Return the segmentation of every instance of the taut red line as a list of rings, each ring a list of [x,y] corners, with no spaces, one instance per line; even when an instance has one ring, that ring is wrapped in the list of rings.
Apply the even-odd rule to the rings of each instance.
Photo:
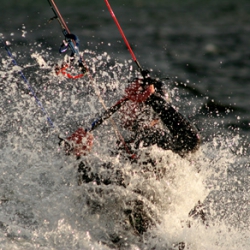
[[[119,30],[121,35],[122,35],[124,41],[132,57],[132,58],[138,67],[141,72],[142,72],[142,68],[139,63],[127,39],[117,19],[108,1],[109,0],[104,0],[108,8],[110,13],[116,24]]]

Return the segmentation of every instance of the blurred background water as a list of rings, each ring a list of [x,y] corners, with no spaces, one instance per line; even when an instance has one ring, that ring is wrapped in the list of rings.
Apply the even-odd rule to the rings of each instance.
[[[153,203],[154,209],[164,215],[159,224],[143,240],[135,235],[120,231],[127,240],[122,241],[111,239],[117,225],[114,221],[113,230],[104,226],[113,219],[119,224],[107,211],[111,203],[107,205],[93,190],[91,186],[78,187],[73,172],[75,161],[57,152],[55,136],[51,135],[32,97],[25,93],[19,93],[18,88],[23,89],[20,77],[13,72],[11,64],[7,66],[8,57],[3,47],[0,52],[1,66],[1,150],[1,235],[2,249],[67,249],[71,246],[77,249],[178,249],[174,242],[185,242],[190,245],[190,249],[248,249],[249,237],[249,151],[250,111],[248,94],[250,90],[250,52],[249,48],[250,36],[250,2],[246,0],[205,1],[191,0],[182,1],[156,0],[117,0],[110,3],[137,57],[143,68],[152,70],[152,75],[161,78],[169,78],[166,82],[175,105],[200,128],[204,141],[200,155],[190,163],[171,154],[154,149],[154,156],[166,159],[159,167],[168,166],[185,179],[177,178],[173,189],[166,195],[165,187],[170,177],[163,177],[164,181],[160,183],[151,182],[145,185],[158,194],[161,200],[169,196],[173,201],[173,207],[166,209],[161,201]],[[68,132],[72,131],[79,121],[92,117],[102,109],[96,99],[88,97],[89,86],[82,80],[75,85],[52,77],[50,67],[46,70],[38,65],[33,54],[37,51],[50,65],[64,58],[57,53],[63,37],[57,21],[47,22],[53,15],[47,1],[17,1],[9,0],[1,3],[1,24],[0,34],[11,43],[11,49],[27,77],[46,106],[49,113],[61,128]],[[131,74],[130,68],[136,69],[131,60],[130,55],[103,1],[58,0],[56,2],[71,31],[80,38],[80,51],[88,50],[86,54],[89,63],[96,63],[91,55],[103,55],[97,60],[100,64],[122,65],[118,72],[116,91],[111,91],[104,96],[106,102],[111,105],[122,95],[125,85],[126,74]],[[172,218],[184,219],[182,212],[188,214],[190,203],[183,189],[192,187],[188,192],[191,201],[200,199],[199,189],[205,189],[202,195],[214,226],[206,229],[199,224],[193,229],[183,229],[182,224]],[[129,197],[134,197],[133,189],[136,181],[142,182],[135,173],[132,178],[130,191],[119,190],[114,193],[106,188],[104,198],[108,201],[115,197],[119,205]],[[103,211],[94,212],[85,204],[87,199],[102,204]],[[99,143],[96,151],[100,158],[107,158],[104,144]],[[128,174],[134,166],[126,163],[114,162]],[[175,199],[182,200],[186,209],[182,211]],[[185,177],[176,169],[184,167]],[[103,74],[99,73],[100,88]],[[88,160],[96,162],[96,158],[92,156]],[[194,169],[201,171],[200,178]],[[146,184],[148,177],[141,177]],[[84,213],[88,214],[88,219],[84,217]],[[86,197],[80,195],[84,192]],[[174,196],[175,191],[179,196]]]

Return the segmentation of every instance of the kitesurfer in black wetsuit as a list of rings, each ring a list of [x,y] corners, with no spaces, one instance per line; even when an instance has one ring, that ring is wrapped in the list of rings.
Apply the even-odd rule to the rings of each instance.
[[[194,152],[199,148],[200,142],[200,136],[196,127],[173,107],[168,101],[166,97],[166,93],[163,88],[163,83],[151,78],[148,71],[143,71],[143,78],[141,79],[137,78],[125,91],[127,100],[125,105],[120,108],[119,112],[121,116],[122,126],[126,129],[131,131],[132,136],[126,142],[126,144],[131,144],[137,150],[141,145],[145,147],[150,146],[155,144],[159,147],[165,150],[170,150],[182,156],[190,152]],[[66,141],[74,143],[70,150],[79,157],[80,156],[86,154],[86,151],[90,151],[93,143],[91,134],[86,132],[83,128],[79,128],[75,133],[68,137]]]
[[[149,71],[142,71],[143,78],[136,78],[134,82],[129,87],[125,89],[125,94],[126,104],[121,106],[119,112],[121,116],[121,125],[126,129],[131,131],[131,135],[130,138],[125,140],[125,146],[129,144],[133,149],[138,149],[140,146],[147,147],[155,144],[159,147],[165,150],[170,150],[182,156],[190,152],[194,152],[199,148],[200,142],[200,136],[196,127],[173,107],[167,99],[166,94],[163,87],[163,83],[154,79],[149,76]],[[75,154],[78,158],[82,155],[86,154],[87,151],[90,151],[93,143],[93,135],[82,128],[80,128],[65,140],[72,145],[68,148],[68,152]]]

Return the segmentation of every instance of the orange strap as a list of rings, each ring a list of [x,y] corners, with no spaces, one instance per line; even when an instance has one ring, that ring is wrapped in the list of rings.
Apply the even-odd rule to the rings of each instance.
[[[61,74],[68,78],[72,79],[76,79],[81,78],[85,75],[83,74],[79,74],[74,76],[70,74],[67,72],[66,71],[67,68],[69,67],[68,64],[65,64],[61,66],[61,68],[56,67],[56,69],[55,70],[57,75]]]

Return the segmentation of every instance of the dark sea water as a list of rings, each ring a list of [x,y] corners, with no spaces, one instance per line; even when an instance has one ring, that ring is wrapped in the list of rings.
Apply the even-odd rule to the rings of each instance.
[[[129,80],[136,76],[136,67],[103,1],[60,0],[56,2],[72,33],[80,38],[80,48],[93,75],[93,79],[68,80],[53,73],[53,64],[63,62],[64,57],[58,53],[63,37],[60,26],[56,20],[48,23],[53,14],[47,1],[10,1],[1,2],[1,37],[12,44],[10,48],[22,71],[55,125],[55,129],[51,128],[33,97],[27,89],[27,85],[17,73],[20,68],[14,67],[2,45],[0,52],[0,112],[1,116],[0,127],[0,249],[190,249],[205,250],[250,249],[250,196],[250,175],[249,154],[250,114],[249,98],[250,86],[250,2],[246,0],[208,1],[114,0],[110,2],[138,60],[144,69],[152,70],[151,75],[164,80],[171,96],[173,104],[200,129],[203,140],[200,150],[186,159],[154,147],[143,150],[142,154],[149,154],[157,163],[156,170],[150,167],[133,164],[118,157],[112,157],[109,152],[114,148],[116,138],[111,125],[106,123],[94,132],[95,141],[93,151],[84,158],[94,173],[106,174],[100,163],[111,162],[114,169],[119,170],[126,176],[128,184],[126,188],[115,184],[101,185],[91,182],[79,186],[77,180],[77,161],[72,156],[65,156],[58,146],[58,133],[63,136],[71,133],[79,126],[88,127],[95,117],[104,111],[97,94],[101,95],[107,106],[111,106],[122,97]],[[139,203],[143,205],[143,212],[151,223],[147,231],[141,234],[131,224],[131,219],[126,211],[134,211]],[[207,219],[205,225],[200,219],[188,217],[190,211],[200,200],[203,204]]]

